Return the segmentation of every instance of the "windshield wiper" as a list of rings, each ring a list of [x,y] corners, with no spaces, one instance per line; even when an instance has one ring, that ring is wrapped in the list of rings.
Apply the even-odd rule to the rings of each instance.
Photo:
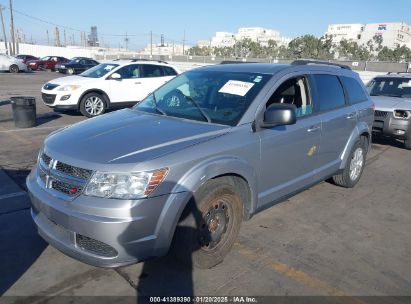
[[[150,94],[152,95],[155,107],[156,110],[160,113],[165,116],[167,116],[167,113],[158,106],[156,98],[154,93]]]
[[[200,112],[205,119],[206,119],[208,123],[210,123],[212,122],[210,117],[209,117],[195,100],[190,96],[188,96],[184,94],[182,94],[184,97],[197,107]]]

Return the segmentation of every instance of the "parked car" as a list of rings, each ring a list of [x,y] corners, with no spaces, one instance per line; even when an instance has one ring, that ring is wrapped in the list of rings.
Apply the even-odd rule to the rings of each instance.
[[[99,64],[100,63],[90,58],[80,57],[74,57],[67,63],[63,63],[56,65],[56,71],[60,72],[60,73],[73,75],[74,74],[78,74],[83,72]]]
[[[368,90],[375,104],[375,118],[373,126],[373,134],[392,137],[404,141],[404,145],[406,149],[411,149],[411,73],[389,73],[388,75],[378,76],[371,80],[367,85]]]
[[[97,116],[102,114],[109,108],[130,106],[143,99],[150,93],[177,75],[180,72],[174,67],[165,62],[130,60],[124,61],[115,61],[98,65],[76,76],[69,76],[55,79],[47,83],[43,86],[41,91],[43,100],[46,105],[57,110],[79,110],[84,116],[91,117]]]
[[[359,77],[347,67],[314,62],[298,61],[291,65],[261,64],[232,64],[207,66],[186,72],[169,81],[132,108],[114,112],[61,129],[47,137],[39,154],[37,165],[26,179],[32,203],[32,216],[41,236],[51,244],[68,255],[89,264],[106,267],[116,267],[167,254],[170,247],[179,260],[201,268],[209,268],[221,262],[235,242],[242,221],[286,198],[331,177],[336,184],[347,188],[354,187],[361,177],[370,143],[374,109],[373,103]]]
[[[48,69],[53,71],[55,69],[55,65],[59,63],[66,63],[70,61],[69,59],[63,57],[55,56],[46,56],[38,60],[31,60],[27,62],[27,64],[31,70],[46,70]]]
[[[22,60],[23,62],[23,63],[27,64],[28,61],[35,60],[39,60],[39,58],[31,55],[24,55],[20,54],[16,56],[14,56],[18,59]]]
[[[0,54],[0,71],[8,71],[11,73],[17,73],[20,71],[28,71],[26,64],[24,64],[22,60],[16,58],[8,55],[6,54]]]

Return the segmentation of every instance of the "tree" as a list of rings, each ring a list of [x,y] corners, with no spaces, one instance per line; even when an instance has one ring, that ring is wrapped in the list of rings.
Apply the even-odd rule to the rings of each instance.
[[[331,51],[332,47],[332,42],[330,38],[318,38],[312,35],[306,35],[294,39],[290,42],[288,46],[290,53],[294,55],[295,58],[301,58],[324,59],[331,59],[334,57],[334,53]]]

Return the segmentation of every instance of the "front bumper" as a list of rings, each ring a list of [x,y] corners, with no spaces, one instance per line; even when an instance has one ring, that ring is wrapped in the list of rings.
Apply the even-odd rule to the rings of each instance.
[[[67,110],[68,109],[78,109],[78,102],[81,95],[81,90],[67,91],[57,91],[58,87],[51,90],[45,90],[43,87],[41,91],[43,101],[45,105],[52,108],[63,109]],[[70,96],[66,99],[64,99],[65,96]]]
[[[374,133],[392,137],[403,140],[406,139],[411,138],[411,120],[401,119],[394,118],[392,112],[380,111],[376,110],[375,113],[373,125],[372,129]]]
[[[98,198],[81,195],[73,200],[69,201],[54,196],[38,184],[36,169],[33,169],[26,182],[32,205],[32,216],[40,235],[50,244],[67,255],[90,265],[101,267],[119,267],[142,261],[152,257],[164,255],[168,250],[172,236],[169,228],[166,234],[161,221],[167,221],[167,227],[170,221],[164,214],[164,210],[171,206],[179,205],[186,198],[186,193],[173,194],[132,201]]]

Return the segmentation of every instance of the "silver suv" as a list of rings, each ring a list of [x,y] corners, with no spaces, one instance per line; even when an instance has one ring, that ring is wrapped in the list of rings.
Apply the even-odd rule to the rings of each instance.
[[[411,73],[389,73],[389,75],[379,76],[373,79],[367,84],[368,90],[375,104],[375,120],[373,126],[373,132],[376,134],[392,137],[404,141],[405,148],[411,150]]]
[[[319,182],[331,178],[335,184],[345,187],[354,187],[361,177],[370,143],[373,118],[373,104],[357,74],[346,67],[321,62],[297,61],[290,65],[258,64],[223,64],[199,68],[184,73],[165,84],[133,108],[114,112],[67,127],[48,136],[39,154],[38,163],[26,180],[32,203],[32,216],[42,237],[67,255],[96,266],[115,267],[133,263],[153,257],[165,255],[171,248],[178,259],[202,268],[209,268],[221,262],[231,248],[239,231],[242,220],[250,219],[252,215]]]

